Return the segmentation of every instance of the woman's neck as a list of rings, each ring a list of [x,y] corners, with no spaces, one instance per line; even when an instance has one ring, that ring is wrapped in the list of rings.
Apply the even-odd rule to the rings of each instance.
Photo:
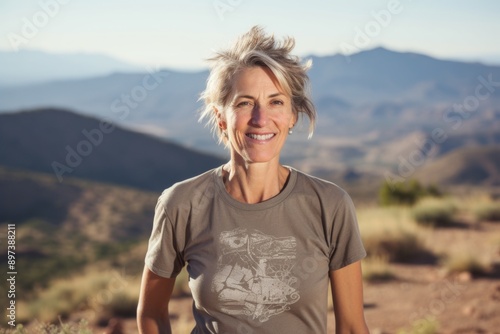
[[[253,204],[265,201],[279,194],[286,184],[290,171],[278,163],[254,163],[250,164],[246,163],[239,163],[232,159],[223,168],[223,178],[226,189],[230,195],[240,202]]]

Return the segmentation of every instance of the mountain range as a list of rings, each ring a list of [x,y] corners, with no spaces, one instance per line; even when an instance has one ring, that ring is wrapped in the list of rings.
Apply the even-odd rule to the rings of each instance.
[[[455,150],[450,153],[445,155],[434,162],[424,167],[416,173],[415,177],[427,184],[454,185],[487,186],[500,186],[500,146],[486,146],[478,148],[474,148],[468,147]]]
[[[395,52],[381,47],[352,55],[310,56],[314,64],[309,73],[311,81],[313,99],[318,111],[318,121],[315,133],[311,140],[307,140],[307,122],[298,125],[283,151],[283,161],[314,174],[336,170],[345,175],[372,174],[382,176],[397,170],[403,160],[407,160],[419,153],[423,155],[424,162],[415,164],[417,169],[457,149],[471,147],[494,146],[500,144],[500,67],[481,64],[437,59],[422,54]],[[198,100],[209,71],[187,72],[164,69],[155,72],[129,73],[122,72],[87,78],[63,80],[0,88],[0,112],[10,112],[35,108],[60,108],[103,119],[122,126],[157,136],[193,149],[221,156],[228,156],[222,147],[216,144],[211,133],[196,120],[201,104]]]

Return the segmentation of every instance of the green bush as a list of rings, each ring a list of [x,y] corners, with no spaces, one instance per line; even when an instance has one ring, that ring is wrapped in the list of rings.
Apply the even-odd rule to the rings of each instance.
[[[422,186],[417,180],[411,180],[408,182],[392,182],[386,181],[379,190],[379,201],[381,205],[413,205],[420,199],[427,196],[437,197],[441,196],[441,191],[437,187],[433,185],[426,187]]]
[[[456,207],[451,203],[447,201],[430,199],[419,202],[412,210],[412,215],[415,220],[419,225],[428,226],[446,226],[454,221],[454,216],[456,212]]]

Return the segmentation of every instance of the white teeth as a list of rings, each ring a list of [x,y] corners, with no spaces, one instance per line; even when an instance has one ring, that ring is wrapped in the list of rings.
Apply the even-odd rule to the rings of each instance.
[[[271,134],[260,135],[258,134],[247,134],[247,136],[253,139],[260,140],[267,140],[273,137],[275,135],[271,133]]]

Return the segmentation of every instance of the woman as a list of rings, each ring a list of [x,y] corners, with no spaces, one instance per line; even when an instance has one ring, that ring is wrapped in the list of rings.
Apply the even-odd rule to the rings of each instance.
[[[337,333],[368,333],[363,312],[362,282],[360,261],[366,254],[360,240],[353,204],[348,195],[336,185],[304,174],[279,162],[280,151],[301,114],[308,115],[312,130],[315,119],[315,110],[306,92],[308,81],[306,72],[308,65],[301,65],[299,59],[290,55],[295,40],[287,38],[280,43],[271,36],[266,36],[260,27],[254,27],[227,50],[220,52],[210,60],[214,63],[202,97],[206,105],[201,117],[207,119],[231,153],[230,161],[225,165],[170,187],[160,197],[156,208],[153,230],[149,243],[138,308],[138,324],[141,333],[170,333],[168,305],[176,276],[186,263],[193,300],[193,312],[196,323],[193,333],[326,333],[328,282],[332,287]]]

